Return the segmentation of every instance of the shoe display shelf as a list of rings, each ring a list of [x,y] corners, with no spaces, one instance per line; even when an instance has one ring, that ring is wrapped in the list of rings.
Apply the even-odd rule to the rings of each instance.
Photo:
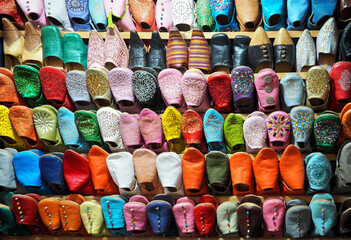
[[[81,236],[70,236],[64,235],[66,236],[0,236],[0,239],[17,240],[31,240],[62,239],[71,240],[82,239],[86,240],[91,239],[102,239],[106,240],[110,239],[123,238],[121,237],[114,237],[110,236],[106,237],[92,236],[87,237]],[[302,199],[308,203],[312,200],[312,195],[293,195],[289,196],[284,196],[286,203],[292,199]],[[229,200],[234,201],[239,203],[243,196],[215,196],[219,203],[221,203]],[[254,32],[225,32],[232,41],[237,35],[245,35],[251,37],[253,36]],[[347,198],[351,196],[351,195],[332,195],[337,205],[337,206]],[[300,37],[303,31],[289,31],[289,33],[294,42]],[[331,163],[334,168],[337,155],[334,152],[333,154],[324,154]],[[151,39],[151,32],[138,32],[140,38],[147,41]],[[121,32],[121,35],[128,45],[130,37],[130,32]],[[87,42],[89,38],[89,32],[75,32],[78,34]],[[278,35],[278,31],[266,31],[269,38],[273,39]],[[183,37],[186,41],[191,39],[191,31],[187,32],[182,32]],[[204,32],[205,38],[209,41],[216,32]],[[85,200],[99,200],[102,196],[85,196]],[[169,35],[166,31],[159,34],[163,40],[167,40]],[[312,37],[315,39],[320,31],[315,30],[310,31]],[[149,240],[159,238],[157,237],[138,237],[138,239],[142,239]],[[305,80],[307,76],[307,72],[303,72],[299,75]],[[136,240],[136,237],[122,237],[126,240]],[[286,73],[277,73],[279,79],[283,78]],[[190,196],[196,203],[199,201],[199,197]],[[106,32],[99,32],[102,38],[106,38]],[[246,119],[248,114],[237,114]],[[179,237],[168,237],[165,239],[179,239]],[[0,38],[3,38],[3,31],[0,31]],[[345,239],[341,237],[330,238],[333,239]],[[256,154],[250,154],[253,160]],[[150,200],[151,200],[153,196],[145,196]],[[272,239],[268,238],[261,237],[257,239]],[[219,237],[215,237],[212,239],[224,239]],[[308,154],[302,154],[304,159]],[[229,114],[222,114],[224,118]],[[278,158],[281,158],[282,154],[278,154]],[[320,239],[311,237],[306,239]],[[190,239],[201,239],[200,237],[198,238],[187,238]],[[289,238],[275,238],[278,239],[291,239]],[[70,32],[62,32],[63,35]],[[319,114],[315,113],[315,118]],[[178,155],[182,158],[182,153]],[[41,196],[45,198],[50,196]],[[239,240],[244,238],[235,238]],[[229,158],[232,154],[228,154]],[[341,34],[342,30],[338,32]],[[269,196],[262,196],[265,198]],[[209,74],[205,76],[209,77]],[[322,239],[328,239],[327,237]]]

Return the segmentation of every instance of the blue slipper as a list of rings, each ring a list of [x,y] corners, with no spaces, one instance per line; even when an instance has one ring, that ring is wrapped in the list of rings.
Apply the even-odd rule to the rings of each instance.
[[[106,15],[103,1],[99,0],[89,0],[89,9],[91,18],[94,25],[98,32],[99,31],[105,31],[107,27],[107,19]]]
[[[264,23],[264,27],[265,31],[277,31],[281,29],[286,27],[286,9],[285,0],[261,0],[262,9],[263,15],[262,14],[262,19]]]
[[[11,189],[15,189],[17,186],[15,178],[15,174],[13,166],[13,158],[14,154],[9,151],[7,151],[8,147],[7,149],[1,149],[0,152],[0,186],[3,187]],[[15,150],[17,154],[17,150],[13,149],[14,150]]]
[[[70,19],[73,24],[74,31],[91,31],[92,29],[90,25],[90,16],[89,11],[88,0],[78,0],[80,1],[72,0],[66,0],[66,4],[68,15]]]
[[[296,30],[303,31],[307,26],[307,20],[310,7],[310,0],[287,0],[287,30],[290,31],[298,31]]]
[[[324,192],[330,192],[330,181],[332,177],[332,168],[330,163],[326,156],[321,153],[316,152],[308,155],[305,160],[306,175],[306,179],[308,184],[307,188],[306,193],[310,195],[315,193]]]
[[[305,84],[303,80],[300,75],[296,73],[291,73],[293,74],[287,74],[281,79],[280,84],[280,90],[281,106],[282,110],[288,113],[290,112],[291,108],[292,108],[296,106],[305,105],[306,93]]]
[[[224,141],[223,130],[224,123],[224,119],[222,115],[215,110],[214,109],[210,109],[205,112],[203,123],[206,141],[208,145],[208,150],[210,151],[217,150],[215,151],[220,151],[224,153],[227,153],[226,148]]]
[[[308,29],[311,30],[319,30],[328,19],[333,16],[335,10],[337,5],[338,0],[312,0],[311,13],[311,14],[308,20]]]
[[[294,140],[294,146],[298,148],[301,152],[307,153],[312,152],[312,149],[310,143],[310,137],[313,131],[314,116],[314,112],[311,108],[303,106],[299,106],[292,109],[291,110],[290,114],[292,125],[293,134]]]

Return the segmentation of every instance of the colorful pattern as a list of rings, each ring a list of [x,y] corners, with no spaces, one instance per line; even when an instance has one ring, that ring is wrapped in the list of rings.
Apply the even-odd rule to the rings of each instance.
[[[40,74],[41,83],[44,95],[45,95],[46,99],[51,100],[59,100],[63,102],[67,92],[65,74],[64,74],[59,70],[55,68],[51,67],[45,67],[41,69]]]
[[[166,53],[167,65],[168,68],[187,68],[188,64],[188,47],[178,30],[174,28],[172,28],[169,34],[169,36]]]
[[[325,144],[334,144],[336,141],[339,135],[340,131],[340,122],[338,122],[331,120],[326,120],[328,119],[325,120],[316,122],[314,125],[314,135],[316,139],[317,143],[318,141]]]
[[[350,90],[351,82],[351,74],[348,70],[344,70],[341,75],[340,79],[338,79],[339,85],[340,83],[341,88],[343,91],[347,91]]]
[[[286,116],[278,114],[271,117],[268,121],[267,125],[268,131],[269,134],[276,138],[282,138],[286,135],[288,135],[290,134],[290,130],[291,122],[287,114],[287,116]]]
[[[143,71],[136,71],[132,76],[132,80],[134,93],[139,102],[145,102],[149,101],[155,96],[157,88],[156,83],[154,77],[150,74]]]
[[[302,111],[297,113],[292,116],[292,127],[294,136],[295,136],[298,138],[308,138],[311,132],[313,123],[313,116],[307,112],[302,112]]]
[[[205,136],[208,143],[215,142],[222,142],[223,138],[223,128],[224,120],[222,116],[216,111],[212,110],[212,112],[208,114],[205,114],[203,123],[204,127]]]
[[[232,98],[232,91],[231,87],[230,78],[224,77],[226,78],[220,77],[218,77],[208,82],[208,87],[210,95],[215,105],[228,105],[230,102]]]
[[[200,28],[203,29],[204,26],[208,26],[211,30],[211,31],[215,31],[216,29],[216,24],[212,15],[211,9],[210,7],[209,0],[198,0],[196,4],[197,19],[197,23]]]
[[[203,126],[201,117],[195,112],[191,111],[188,111],[184,113],[182,123],[182,131],[184,135],[186,142],[188,145],[193,144],[200,144],[203,136]]]
[[[308,163],[306,167],[306,170],[308,181],[311,185],[316,186],[324,187],[324,186],[328,185],[331,178],[331,168],[329,163],[313,162],[315,163]]]
[[[37,71],[31,67],[21,65],[19,68],[19,66],[14,68],[14,76],[17,90],[21,95],[22,97],[29,98],[34,98],[38,97],[41,91],[41,87],[39,75],[38,71]]]
[[[66,6],[69,12],[76,13],[85,12],[87,8],[88,1],[84,0],[66,0]]]
[[[247,68],[239,68],[232,72],[231,79],[231,86],[234,92],[234,94],[242,96],[248,95],[252,93],[254,89],[254,78],[252,70],[251,70]]]
[[[229,0],[210,0],[210,4],[214,12],[215,11],[222,11],[226,10],[229,6],[231,1]]]
[[[189,69],[195,68],[203,70],[209,72],[211,72],[211,56],[210,58],[211,53],[210,48],[207,41],[204,36],[203,33],[199,27],[194,27],[192,34],[190,45],[189,56]]]
[[[87,74],[86,79],[88,89],[93,98],[97,96],[102,96],[109,92],[110,90],[109,82],[106,74],[96,72],[92,72]]]

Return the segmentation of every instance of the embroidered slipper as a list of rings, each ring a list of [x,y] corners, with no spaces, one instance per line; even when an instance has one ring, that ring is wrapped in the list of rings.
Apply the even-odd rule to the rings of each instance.
[[[175,0],[177,1],[172,1],[172,9],[173,25],[181,31],[187,31],[191,30],[195,25],[196,27],[196,17],[195,2],[187,0],[184,1],[180,0]]]
[[[224,141],[223,132],[224,119],[222,115],[215,110],[214,109],[210,109],[205,112],[203,123],[205,136],[209,151],[214,151],[212,150],[220,151],[224,153],[226,153],[226,149]]]
[[[112,178],[116,184],[119,188],[120,194],[123,196],[130,196],[134,195],[141,194],[140,190],[140,186],[138,185],[136,177],[134,168],[133,157],[131,153],[125,152],[120,152],[118,153],[113,153],[106,157],[106,163],[110,174]]]
[[[141,188],[142,195],[154,195],[163,193],[163,189],[158,177],[157,173],[156,162],[157,154],[152,151],[148,149],[137,149],[133,154],[133,159],[134,167],[136,174],[137,181]]]
[[[110,107],[103,107],[98,110],[96,114],[101,134],[102,137],[104,142],[109,145],[109,149],[110,148],[112,152],[126,151],[126,149],[123,143],[120,130],[120,118],[122,113],[121,112]]]
[[[205,106],[200,106],[209,99],[207,92],[207,82],[205,74],[200,70],[196,69],[190,69],[192,70],[187,70],[184,74],[181,81],[181,89],[186,103],[188,107],[194,108],[207,107]],[[211,106],[209,104],[204,112]],[[198,110],[195,111],[199,112]]]
[[[30,63],[35,64],[40,67],[42,67],[43,63],[43,49],[41,37],[38,32],[35,28],[32,23],[26,21],[25,26],[25,38],[23,51],[22,60],[22,64],[26,64]],[[44,19],[45,18],[45,14],[43,12]]]
[[[347,102],[349,102],[351,98],[350,87],[351,89],[351,63],[349,62],[336,62],[331,69],[329,74],[330,78],[331,88],[330,98],[329,102],[328,109],[333,111],[340,112]]]
[[[54,194],[67,194],[69,191],[63,175],[63,164],[62,160],[63,156],[63,153],[49,153],[51,154],[46,154],[40,157],[39,161],[39,165],[42,176],[44,179],[49,185]]]
[[[71,0],[67,0],[69,1],[66,1],[66,4],[68,15],[73,25],[74,32],[75,31],[90,31],[92,28],[90,24],[91,23],[91,19],[90,17],[88,1],[82,0],[84,1],[76,2]]]
[[[171,196],[177,197],[184,196],[184,189],[182,177],[182,163],[181,159],[177,153],[171,152],[164,152],[157,156],[156,161],[157,172],[161,183],[165,193]]]
[[[65,100],[67,94],[66,81],[66,76],[65,72],[55,67],[43,67],[39,72],[42,89],[46,99],[51,102],[56,104],[60,106],[62,106]],[[55,84],[51,83],[55,82]]]
[[[144,1],[142,2],[134,0],[129,0],[130,7],[130,11],[137,28],[138,32],[151,32],[157,30],[157,28],[155,18],[155,5],[154,1],[150,0]]]
[[[26,103],[22,97],[18,92],[16,88],[13,72],[8,69],[0,67],[0,103],[8,107],[10,107],[16,105],[27,105]]]
[[[213,108],[222,113],[228,112],[232,112],[232,106],[230,105],[233,97],[232,92],[231,84],[231,80],[229,75],[223,72],[215,72],[217,73],[213,73],[208,77],[207,81],[209,93],[213,101]]]
[[[118,194],[119,192],[118,187],[113,180],[112,176],[110,174],[107,163],[106,159],[109,155],[105,150],[98,146],[97,145],[93,145],[90,150],[89,153],[88,157],[89,161],[89,166],[91,173],[93,184],[96,191],[98,195],[103,195]]]
[[[139,125],[139,116],[137,115],[131,115],[127,113],[122,113],[120,117],[120,131],[123,143],[129,151],[129,152],[133,153],[136,149],[144,147],[144,141],[143,141]]]
[[[14,155],[18,152],[14,149],[5,148],[7,149],[1,149],[0,152],[0,161],[1,165],[0,172],[0,181],[1,179],[0,186],[2,187],[10,189],[16,189],[17,187],[15,176],[15,173],[13,165],[13,159]],[[5,203],[2,200],[1,198],[1,203]]]
[[[63,36],[63,45],[64,59],[64,63],[65,69],[66,67],[68,71],[75,70],[85,71],[87,68],[87,48],[80,35],[76,33],[68,33]],[[74,51],[71,50],[74,49]]]
[[[256,96],[255,92],[254,77],[252,69],[248,67],[244,66],[238,66],[233,69],[231,73],[231,86],[233,93],[234,107],[234,111],[242,113],[251,112],[255,110]]]
[[[98,107],[109,106],[112,104],[112,96],[109,84],[108,77],[108,71],[105,69],[101,69],[91,68],[86,71],[86,80],[88,89],[92,97],[94,102]]]
[[[258,74],[255,79],[255,86],[257,91],[258,105],[258,109],[259,111],[268,112],[272,112],[280,109],[279,100],[279,79],[276,73],[271,69],[262,69]]]
[[[101,36],[100,35],[96,30],[91,30],[89,36],[88,50],[87,57],[87,65],[88,69],[93,68],[100,68],[100,69],[104,67],[105,53],[105,43]]]
[[[330,192],[330,182],[333,176],[332,167],[329,161],[326,156],[319,152],[315,152],[310,154],[306,156],[305,161],[305,165],[306,173],[305,180],[307,184],[306,194],[311,195],[320,192]]]
[[[10,70],[13,71],[14,67],[22,63],[22,57],[24,45],[24,37],[19,31],[13,24],[10,20],[6,18],[2,18],[2,24],[4,31],[4,37],[3,48],[5,60],[5,67]]]
[[[109,70],[111,70],[116,67],[120,67],[127,68],[128,66],[129,52],[127,47],[117,27],[113,24],[112,23],[112,27],[109,26],[106,33],[105,44],[105,55],[104,66]]]
[[[48,105],[44,105],[44,106],[34,108],[33,111],[33,117],[35,128],[39,137],[39,139],[45,142],[46,141],[53,143],[56,143],[58,123],[57,112],[57,110],[53,108],[54,107]]]
[[[196,4],[197,21],[197,25],[205,32],[215,32],[216,30],[216,24],[212,15],[209,1],[205,0],[199,0]]]
[[[335,145],[341,129],[341,121],[337,113],[330,111],[324,111],[315,119],[314,124],[314,135],[317,149],[323,152],[333,152],[335,147]]]
[[[291,121],[290,117],[287,113],[280,111],[275,111],[268,116],[266,120],[268,134],[269,142],[269,147],[278,152],[284,151],[289,144],[290,142],[291,125]]]
[[[307,72],[311,67],[316,65],[316,47],[313,39],[308,29],[305,29],[303,33],[301,35],[296,45],[296,71],[299,72]]]
[[[6,146],[14,148],[18,150],[19,151],[27,150],[28,149],[24,140],[18,136],[18,135],[11,123],[9,116],[9,110],[6,106],[0,105],[0,138],[6,145]]]
[[[246,152],[251,153],[258,153],[262,148],[267,147],[267,142],[266,144],[267,138],[266,116],[263,112],[255,111],[247,116],[247,118],[244,123],[243,125],[243,129],[244,137],[246,145]]]
[[[42,141],[40,141],[35,129],[33,118],[33,110],[30,108],[23,106],[14,106],[9,109],[9,116],[13,126],[16,131],[20,137],[21,137],[25,140],[28,147],[31,148],[38,149],[44,152],[48,152],[47,148]]]
[[[310,68],[307,74],[306,84],[307,94],[307,106],[312,108],[315,112],[320,112],[324,110],[326,110],[328,104],[330,88],[329,81],[329,75],[326,69],[322,67],[318,66],[317,66]]]
[[[312,133],[313,129],[314,117],[314,112],[311,108],[303,106],[298,106],[300,107],[295,107],[291,110],[290,114],[292,125],[292,131],[294,138],[294,146],[298,148],[301,152],[308,153],[312,151],[312,149],[310,143],[310,137]]]
[[[27,98],[38,99],[41,92],[41,86],[40,82],[39,71],[36,69],[32,67],[25,65],[18,65],[13,69],[14,77],[16,85],[17,90],[22,97]]]
[[[208,151],[206,145],[206,141],[204,137],[202,119],[200,115],[193,110],[187,110],[184,114],[182,120],[182,131],[187,147],[193,147],[199,150],[203,153],[206,154]]]
[[[141,109],[137,102],[137,101],[134,95],[132,79],[133,71],[127,68],[114,68],[109,72],[108,77],[109,82],[112,94],[118,105],[121,112],[136,113],[140,113]]]
[[[241,116],[231,113],[230,113],[225,120],[224,125],[224,135],[226,143],[226,148],[228,153],[230,154],[241,151],[239,152],[245,151],[245,146],[243,132],[243,128],[244,118]]]
[[[229,160],[231,176],[233,193],[234,196],[241,195],[255,194],[254,177],[252,166],[252,159],[250,155],[248,153],[244,152],[237,152],[232,155]]]
[[[163,130],[161,117],[151,110],[146,108],[144,108],[141,112],[139,121],[140,127],[140,131],[145,142],[146,147],[158,153],[169,151],[167,143],[165,140]]]
[[[81,111],[77,111],[74,113],[75,119],[76,124],[79,131],[83,136],[85,140],[85,141],[90,142],[96,143],[101,146],[103,144],[98,123],[97,117],[95,112],[91,111],[83,110],[79,110]]]
[[[133,90],[138,102],[141,106],[152,107],[156,106],[157,96],[157,89],[156,78],[150,72],[140,70],[133,73],[132,78]]]
[[[231,195],[231,191],[232,189],[231,184],[231,180],[229,163],[229,159],[227,154],[217,151],[212,151],[205,156],[206,167],[206,173],[208,185],[211,191],[211,195]]]
[[[92,21],[95,27],[98,31],[105,31],[107,26],[107,19],[104,7],[104,3],[103,1],[93,0],[88,2],[89,6],[89,11],[91,18]]]
[[[89,93],[86,80],[86,76],[85,72],[72,70],[66,74],[66,81],[65,79],[67,90],[69,94],[69,95],[76,107],[77,108],[83,107],[87,106],[92,103],[92,100]]]
[[[263,148],[256,156],[253,161],[253,169],[255,177],[256,183],[256,191],[257,195],[280,195],[280,189],[278,180],[279,176],[279,168],[278,157],[274,150],[269,148]]]
[[[162,121],[163,131],[167,141],[169,149],[171,152],[175,152],[179,154],[184,152],[186,150],[186,146],[184,138],[182,134],[182,116],[179,111],[177,111],[174,107],[170,106],[165,111],[162,117]]]
[[[181,87],[182,77],[183,76],[181,72],[175,69],[165,69],[160,72],[158,76],[158,81],[162,95],[163,98],[167,106],[172,106],[183,112],[186,110],[186,104],[184,110],[184,105],[185,103]]]
[[[282,110],[286,112],[290,112],[291,108],[305,104],[306,96],[306,89],[304,81],[299,74],[295,73],[289,73],[284,76],[280,81],[280,94],[281,106]]]
[[[172,12],[172,1],[170,0],[168,0],[164,2],[156,2],[155,11],[155,18],[157,26],[157,30],[161,32],[168,32],[173,25]]]

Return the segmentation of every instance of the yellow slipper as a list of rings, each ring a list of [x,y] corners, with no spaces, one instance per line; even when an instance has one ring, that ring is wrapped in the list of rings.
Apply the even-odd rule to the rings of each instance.
[[[9,110],[6,106],[0,105],[0,139],[4,142],[7,147],[15,148],[19,151],[27,150],[28,149],[26,144],[24,140],[18,136],[17,132],[16,132],[11,123],[9,116]]]
[[[162,118],[162,123],[164,134],[166,138],[168,145],[169,149],[171,152],[175,152],[179,154],[184,152],[187,149],[184,137],[182,133],[182,116],[180,112],[175,108],[171,106],[169,106],[165,111]]]

